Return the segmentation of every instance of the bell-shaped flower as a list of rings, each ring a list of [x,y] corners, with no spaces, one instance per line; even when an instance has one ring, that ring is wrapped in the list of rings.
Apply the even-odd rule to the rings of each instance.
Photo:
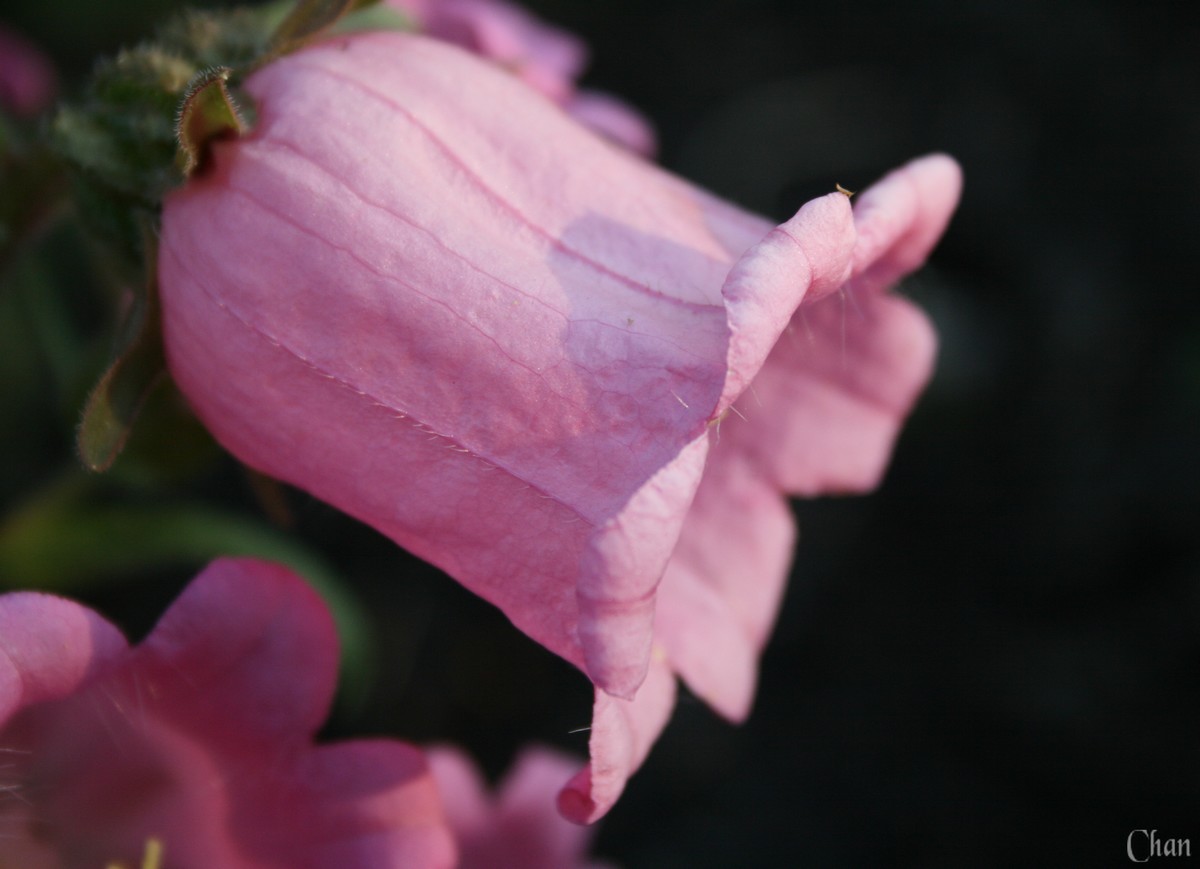
[[[175,378],[215,436],[245,463],[323,498],[380,530],[501,608],[521,630],[585,671],[598,688],[589,765],[559,799],[568,817],[590,821],[608,809],[670,715],[676,672],[703,698],[731,719],[745,716],[753,690],[755,659],[773,620],[795,537],[783,494],[864,489],[878,480],[900,422],[929,374],[935,339],[921,314],[882,291],[921,262],[946,223],[958,195],[958,167],[940,155],[910,164],[861,197],[856,212],[841,192],[815,199],[777,228],[595,137],[516,79],[451,46],[417,36],[389,33],[338,39],[272,63],[248,80],[260,120],[249,137],[215,146],[211,168],[165,202],[159,269],[168,357]]]
[[[520,754],[492,794],[476,765],[457,748],[435,747],[427,749],[428,761],[441,795],[447,819],[455,834],[460,856],[459,869],[488,869],[511,866],[526,869],[600,869],[604,864],[587,859],[586,852],[595,829],[567,822],[554,811],[554,794],[579,765],[577,760],[547,748],[529,747]]]
[[[390,0],[390,4],[413,18],[420,29],[428,35],[455,44],[497,64],[559,105],[580,123],[639,154],[651,156],[657,151],[657,139],[653,127],[641,114],[616,97],[597,91],[576,89],[576,81],[587,65],[588,51],[583,41],[572,34],[543,22],[522,7],[504,0]]]
[[[144,641],[131,649],[116,628],[93,612],[61,598],[27,591],[0,596],[0,865],[34,869],[149,865],[238,869],[406,866],[442,867],[454,864],[454,844],[441,812],[437,789],[420,750],[394,741],[365,739],[315,747],[311,738],[327,714],[336,678],[336,636],[329,611],[304,582],[279,566],[247,559],[217,561],[193,581]]]

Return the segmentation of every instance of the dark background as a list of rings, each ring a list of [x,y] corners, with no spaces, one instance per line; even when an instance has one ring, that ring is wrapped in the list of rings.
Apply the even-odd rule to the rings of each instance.
[[[747,206],[781,219],[836,181],[857,190],[911,156],[942,149],[960,160],[967,179],[961,208],[928,268],[901,287],[933,315],[942,340],[938,374],[905,430],[883,487],[870,497],[797,502],[802,544],[750,722],[734,729],[689,696],[599,833],[596,853],[626,867],[1089,865],[1124,864],[1127,833],[1155,827],[1162,837],[1190,837],[1200,859],[1200,546],[1200,312],[1194,240],[1200,225],[1200,6],[1178,3],[885,1],[843,3],[530,0],[539,15],[587,38],[595,59],[584,82],[626,96],[657,123],[665,165]],[[296,532],[327,557],[372,613],[378,662],[367,700],[343,705],[329,731],[337,736],[373,732],[462,743],[495,775],[530,738],[584,751],[591,696],[584,678],[513,630],[499,614],[371,532],[298,493],[289,494]],[[152,0],[36,5],[4,1],[0,14],[54,51],[70,88],[95,55],[137,40],[171,4]],[[74,590],[137,636],[177,591],[193,569],[156,567]],[[61,410],[26,419],[28,458],[5,478],[9,494],[33,487],[70,458]],[[214,475],[165,486],[171,495],[258,507],[234,462],[219,458]],[[162,492],[144,487],[117,496],[152,502]]]

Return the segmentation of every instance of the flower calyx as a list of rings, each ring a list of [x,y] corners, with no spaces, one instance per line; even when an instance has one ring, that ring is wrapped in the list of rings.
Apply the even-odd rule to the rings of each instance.
[[[179,148],[176,160],[185,178],[201,171],[207,162],[208,146],[216,140],[240,136],[245,131],[245,122],[227,86],[232,70],[228,67],[217,67],[197,73],[189,84],[176,120],[176,134]]]

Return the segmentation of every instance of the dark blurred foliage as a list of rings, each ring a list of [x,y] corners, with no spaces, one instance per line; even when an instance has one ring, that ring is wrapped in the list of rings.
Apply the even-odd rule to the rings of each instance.
[[[530,0],[538,14],[586,37],[595,52],[587,83],[627,96],[659,125],[664,164],[736,201],[781,219],[836,181],[858,190],[892,166],[931,149],[952,152],[965,167],[965,200],[930,266],[901,288],[930,311],[943,340],[938,375],[902,436],[886,483],[871,497],[796,503],[802,543],[751,721],[734,729],[688,697],[600,833],[597,851],[626,867],[1102,865],[1124,863],[1127,833],[1144,827],[1200,845],[1200,461],[1200,313],[1194,236],[1200,228],[1200,6],[1160,2],[983,3],[954,0],[801,4],[786,0],[663,0],[657,3]],[[371,614],[376,672],[365,700],[340,707],[331,735],[385,732],[416,741],[459,741],[495,775],[527,739],[584,750],[591,698],[584,678],[512,629],[498,613],[365,528],[299,493],[286,493],[293,536],[322,556]],[[20,421],[6,420],[2,496],[24,498],[71,465],[71,428],[84,385],[6,359],[5,375],[31,378]],[[172,4],[161,0],[4,4],[0,14],[54,52],[70,89],[98,53],[138,40]],[[195,568],[154,565],[73,589],[135,635],[145,631]],[[104,483],[116,501],[216,503],[263,522],[253,488],[231,459],[207,459],[206,472],[163,484]],[[108,326],[77,238],[51,236],[53,281],[67,296],[37,303],[71,307],[73,334],[101,365]]]

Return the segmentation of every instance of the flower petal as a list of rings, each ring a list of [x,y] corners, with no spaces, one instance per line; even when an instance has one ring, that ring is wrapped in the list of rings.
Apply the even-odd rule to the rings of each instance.
[[[749,421],[728,419],[722,433],[784,491],[801,496],[868,490],[877,484],[885,469],[897,431],[932,371],[937,339],[926,317],[906,300],[883,293],[898,279],[921,264],[945,226],[957,200],[962,176],[953,160],[940,154],[912,161],[860,195],[854,214],[856,236],[852,275],[842,291],[803,305],[768,357],[751,388],[753,399],[742,402]]]
[[[290,816],[290,826],[258,825],[253,805],[245,805],[239,814],[244,841],[252,842],[262,856],[278,862],[286,855],[286,865],[300,869],[323,869],[334,866],[447,867],[457,865],[455,844],[444,819],[437,784],[422,752],[411,746],[387,740],[360,740],[319,747],[306,755],[294,772],[294,779],[262,795],[263,803]]]
[[[858,238],[854,253],[855,286],[876,291],[890,287],[898,280],[921,266],[945,229],[960,197],[962,184],[962,171],[953,159],[943,154],[932,154],[915,160],[893,171],[860,195],[855,208],[855,226]]]
[[[863,298],[835,295],[803,310],[798,322],[775,348],[752,387],[754,398],[745,401],[747,420],[727,418],[722,429],[723,442],[746,453],[782,491],[801,496],[868,490],[876,485],[885,469],[897,431],[932,370],[936,339],[926,317],[904,299],[878,295]]]
[[[558,794],[558,808],[564,817],[576,823],[587,824],[598,820],[615,804],[630,777],[640,766],[669,719],[675,703],[676,683],[662,650],[655,650],[646,678],[633,700],[624,700],[596,690],[589,744],[591,759],[587,766],[576,774]]]
[[[579,588],[579,631],[589,675],[601,689],[620,698],[631,699],[642,683],[651,659],[656,592],[701,477],[708,449],[707,437],[702,436],[687,447],[679,456],[639,490],[621,512],[597,531],[581,561]]]
[[[712,448],[702,482],[659,591],[654,634],[667,651],[671,667],[685,680],[693,692],[726,718],[739,723],[748,715],[757,682],[758,657],[773,626],[788,575],[796,533],[791,511],[777,489],[748,462],[741,452],[718,440]]]
[[[840,286],[849,275],[850,259],[855,239],[848,198],[840,193],[833,193],[805,204],[794,217],[772,231],[760,242],[745,253],[730,272],[723,289],[731,335],[728,356],[729,371],[716,415],[723,414],[753,380],[802,300],[821,297]]]
[[[557,102],[565,101],[574,89],[574,82],[587,63],[587,49],[583,42],[569,33],[544,23],[519,6],[500,0],[438,0],[428,5],[424,20],[429,35],[463,47],[510,70],[535,89]]]
[[[486,869],[497,866],[520,866],[524,869],[562,869],[600,865],[588,862],[584,854],[595,830],[567,822],[556,812],[551,796],[579,766],[578,760],[545,748],[531,747],[521,752],[498,786],[496,796],[488,800],[486,783],[472,761],[456,748],[438,747],[429,750],[430,763],[461,850],[460,869]]]
[[[0,595],[0,728],[22,708],[64,697],[112,665],[127,648],[126,641],[118,630],[95,613],[73,602],[42,593],[21,592]]]
[[[446,745],[435,745],[426,748],[429,766],[436,782],[446,816],[460,845],[460,851],[471,851],[470,840],[483,838],[495,832],[493,802],[489,797],[488,784],[482,773],[468,755],[457,747]]]
[[[235,744],[272,742],[284,734],[296,739],[311,737],[327,716],[336,684],[337,640],[332,618],[317,594],[284,567],[252,559],[220,559],[199,574],[164,615],[151,635],[131,652],[130,668],[162,698],[163,710],[178,726]],[[176,676],[186,672],[186,682]]]

